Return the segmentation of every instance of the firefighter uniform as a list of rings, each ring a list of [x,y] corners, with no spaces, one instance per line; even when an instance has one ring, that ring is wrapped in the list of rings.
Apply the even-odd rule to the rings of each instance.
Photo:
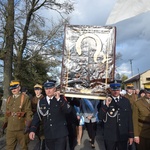
[[[149,150],[150,148],[150,85],[145,85],[145,93],[146,93],[145,97],[142,97],[137,100],[134,105],[133,110],[133,119],[134,129],[134,133],[135,139],[139,137],[139,141],[140,141],[138,145],[137,143],[137,149],[140,150]]]
[[[60,96],[59,100],[58,98],[57,100],[55,96],[51,97],[45,96],[45,97],[41,99],[38,103],[37,108],[37,113],[34,115],[30,131],[35,133],[39,125],[40,120],[44,119],[43,120],[44,128],[44,134],[47,147],[51,150],[64,150],[65,146],[66,148],[67,138],[68,133],[67,126],[66,118],[65,114],[70,112],[71,111],[71,107],[70,106],[65,99],[64,96]],[[55,82],[53,81],[48,81],[44,84],[44,88],[54,88],[55,84]]]
[[[28,149],[27,146],[29,140],[28,139],[28,134],[27,132],[29,128],[32,119],[31,102],[26,94],[25,94],[18,92],[18,94],[17,95],[13,95],[9,97],[6,103],[6,109],[5,120],[5,124],[7,124],[6,140],[6,144],[7,150],[15,150],[15,148],[17,144],[18,141],[22,150],[26,150]],[[10,89],[12,90],[16,88],[19,88],[20,84],[18,81],[12,81],[10,84]]]
[[[98,114],[99,119],[103,120],[104,124],[104,139],[106,147],[106,150],[116,150],[116,146],[118,149],[119,150],[126,150],[127,148],[127,142],[129,138],[133,138],[133,128],[132,117],[132,113],[130,104],[129,100],[124,97],[118,96],[116,98],[111,95],[110,94],[111,101],[108,108],[107,104],[106,106],[105,104],[101,106],[101,107]],[[116,83],[112,83],[110,87],[114,90],[119,90],[120,86],[120,84]]]

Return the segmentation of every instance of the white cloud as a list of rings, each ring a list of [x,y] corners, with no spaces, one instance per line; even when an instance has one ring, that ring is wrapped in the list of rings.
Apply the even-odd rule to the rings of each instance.
[[[150,12],[149,12],[142,14],[123,21],[115,24],[113,25],[116,26],[117,30],[116,52],[120,52],[122,55],[122,61],[121,59],[117,65],[119,66],[117,71],[122,74],[123,73],[129,76],[131,75],[130,62],[128,60],[133,59],[132,63],[133,71],[133,75],[138,74],[136,73],[141,73],[149,69],[150,69],[149,60],[150,50],[150,42],[149,44],[150,38],[150,25],[149,27],[150,21]],[[75,8],[75,12],[71,14],[71,24],[82,25],[93,25],[104,26],[108,16],[112,9],[116,1],[104,0],[106,1],[98,0],[86,0],[74,0],[76,3]]]
[[[133,67],[133,75],[138,74],[136,73],[141,73],[149,69],[150,69],[149,61],[150,49],[150,25],[149,27],[150,21],[150,12],[149,12],[141,14],[135,17],[130,18],[115,24],[112,26],[116,26],[117,30],[116,43],[116,52],[120,52],[122,55],[122,60],[119,60],[117,63],[119,73],[125,73],[125,74],[130,76],[131,72],[130,71],[130,64],[129,59],[133,59],[132,63]],[[90,25],[105,26],[106,21],[116,1],[117,0],[104,0],[106,1],[100,0],[72,0],[75,4],[75,11],[69,16],[71,17],[70,24],[75,25]],[[43,14],[43,16],[48,18],[52,17],[56,20],[58,19],[58,15],[57,13],[53,11],[49,11],[49,13],[48,14],[46,10]]]
[[[131,69],[129,64],[125,63],[121,64],[118,68],[117,66],[116,73],[123,74],[128,75],[126,76],[131,76]]]
[[[98,25],[102,23],[104,25],[106,21],[106,16],[108,16],[110,12],[112,7],[113,7],[114,1],[110,1],[108,0],[104,1],[100,0],[92,0],[92,3],[91,0],[77,0],[75,1],[76,3],[75,8],[75,12],[74,12],[70,15],[72,16],[71,19],[71,23],[74,24],[92,25]]]

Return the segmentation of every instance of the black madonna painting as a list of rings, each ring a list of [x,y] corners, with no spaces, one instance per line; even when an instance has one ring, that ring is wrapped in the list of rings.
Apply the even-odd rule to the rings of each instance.
[[[108,87],[108,83],[114,79],[115,59],[115,55],[116,33],[116,28],[109,26],[90,26],[70,25],[66,25],[65,30],[64,44],[63,55],[62,67],[61,76],[61,84],[60,88],[62,93],[69,97],[81,97],[88,98],[101,99],[105,98],[107,91],[106,93]]]

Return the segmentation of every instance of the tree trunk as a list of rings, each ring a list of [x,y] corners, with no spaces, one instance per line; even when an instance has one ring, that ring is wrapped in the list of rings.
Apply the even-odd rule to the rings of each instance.
[[[7,12],[6,23],[5,31],[6,43],[5,49],[4,64],[4,90],[3,97],[2,112],[5,112],[6,101],[8,96],[10,95],[9,84],[11,80],[12,76],[12,58],[13,52],[14,36],[14,0],[8,0],[8,6],[6,12]]]

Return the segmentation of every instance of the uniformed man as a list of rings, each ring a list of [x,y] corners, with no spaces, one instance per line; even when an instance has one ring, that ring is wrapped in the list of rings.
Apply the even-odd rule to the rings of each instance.
[[[49,149],[50,150],[65,150],[66,148],[68,131],[67,128],[66,118],[65,114],[68,113],[70,113],[71,109],[70,105],[68,103],[65,99],[64,96],[60,95],[60,91],[56,91],[56,86],[55,88],[56,81],[52,80],[49,80],[44,83],[44,87],[46,95],[46,96],[39,101],[38,102],[37,109],[37,113],[34,115],[31,127],[29,136],[31,140],[34,140],[35,136],[35,133],[39,125],[40,120],[43,119],[44,123],[44,133],[46,145]]]
[[[126,86],[126,94],[124,95],[130,102],[132,110],[133,108],[134,102],[138,99],[138,95],[136,93],[135,95],[134,88],[134,87],[132,83],[128,83]],[[130,144],[128,149],[131,150],[136,150],[135,143],[133,142],[131,146]]]
[[[28,134],[28,133],[32,118],[31,103],[28,96],[27,95],[20,92],[21,87],[20,86],[20,82],[18,81],[11,81],[10,85],[10,89],[12,93],[12,95],[7,99],[6,106],[5,122],[3,128],[4,130],[7,126],[6,139],[6,149],[9,150],[15,150],[15,148],[17,144],[17,142],[20,144],[21,150],[27,150],[28,148],[27,146],[28,142],[28,138],[27,140]]]
[[[102,105],[99,111],[98,116],[100,120],[101,118],[104,122],[104,140],[106,148],[106,150],[127,150],[127,143],[132,144],[133,140],[133,130],[132,115],[131,106],[129,100],[124,97],[122,97],[120,96],[121,84],[119,83],[111,83],[110,86],[110,91],[111,93],[109,97],[108,96],[105,102],[104,100],[104,105]]]
[[[44,95],[42,93],[42,85],[38,84],[35,84],[34,87],[34,91],[35,95],[32,99],[31,101],[32,109],[33,113],[35,114],[37,111],[37,105],[38,101],[44,97]]]
[[[132,108],[135,101],[136,101],[138,97],[134,92],[133,94],[134,87],[132,83],[128,83],[126,86],[126,94],[124,96],[130,101],[131,107]]]
[[[37,112],[37,105],[38,101],[42,99],[44,96],[42,93],[42,85],[40,84],[35,84],[34,87],[34,91],[35,95],[32,99],[31,102],[33,115],[34,114]],[[37,130],[36,134],[39,140],[39,142],[34,148],[34,150],[37,150],[41,148],[43,150],[47,149],[45,147],[45,140],[43,130],[43,122],[41,122],[39,128]]]
[[[137,149],[140,150],[150,150],[150,83],[144,85],[145,91],[145,96],[140,98],[134,103],[133,112],[133,116],[134,132],[134,140],[137,144]]]

